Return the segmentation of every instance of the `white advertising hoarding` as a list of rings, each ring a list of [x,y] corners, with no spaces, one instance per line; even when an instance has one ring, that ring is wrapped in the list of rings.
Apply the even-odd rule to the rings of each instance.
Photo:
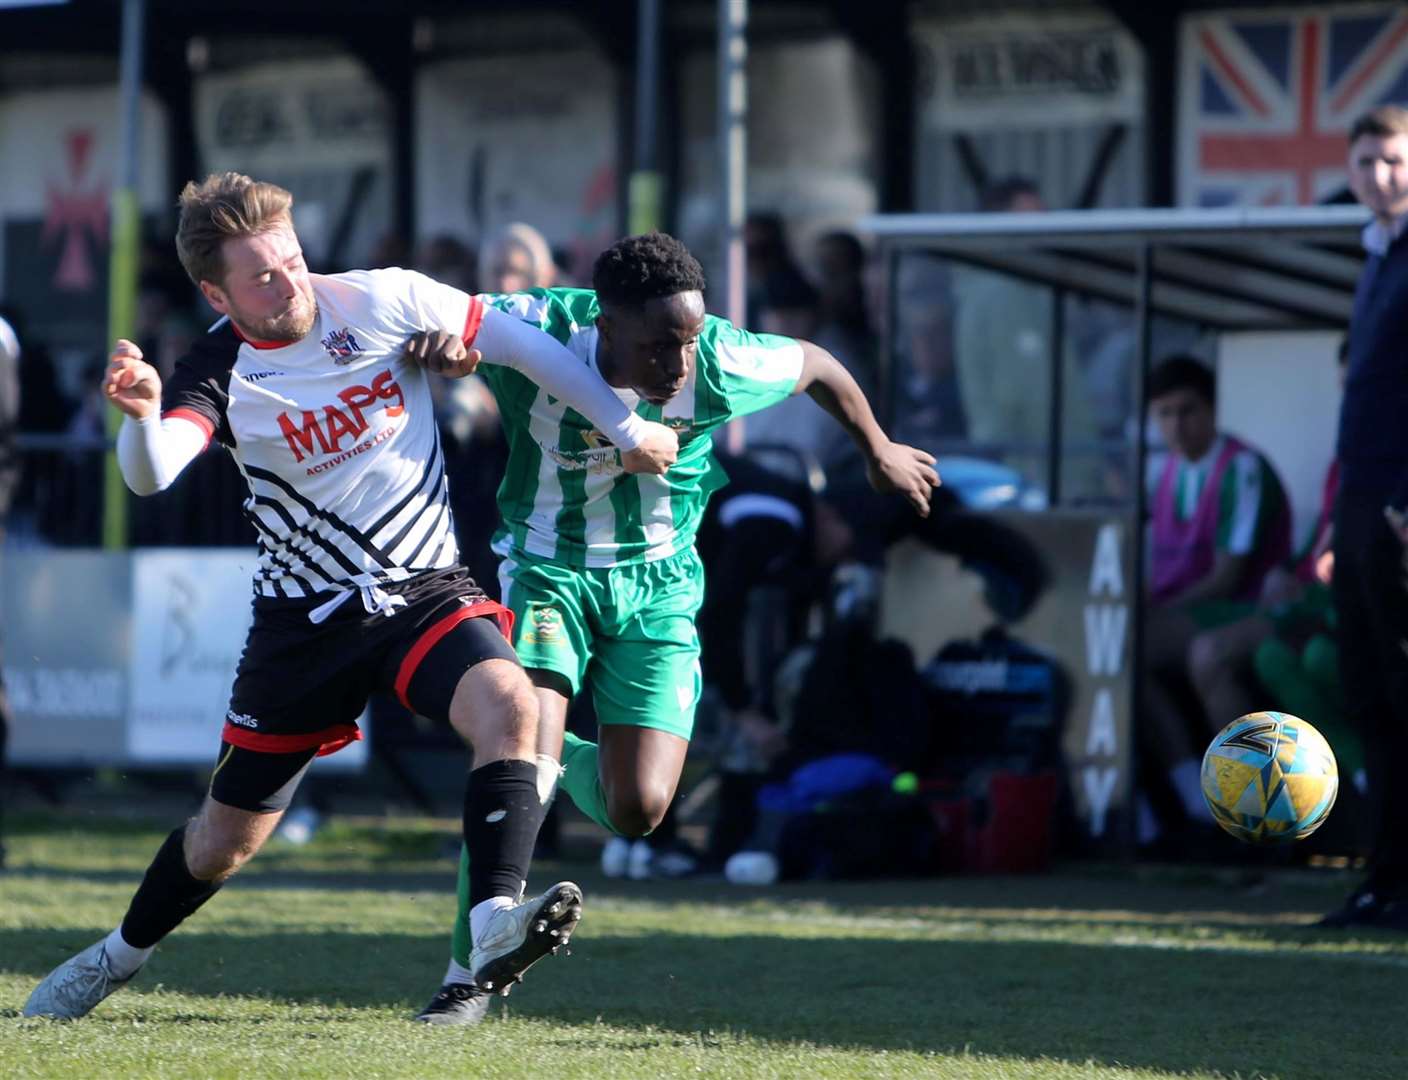
[[[4,620],[4,674],[14,715],[9,754],[15,765],[208,766],[216,759],[234,677],[252,616],[250,579],[255,553],[247,549],[172,548],[141,550],[131,553],[60,550],[4,552],[0,610]],[[361,740],[320,761],[320,768],[360,770],[368,759],[367,743]],[[358,722],[365,734],[370,730],[365,712]]]

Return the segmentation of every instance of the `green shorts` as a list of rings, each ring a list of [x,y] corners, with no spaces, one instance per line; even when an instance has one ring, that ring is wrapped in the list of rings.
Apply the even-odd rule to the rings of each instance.
[[[585,680],[590,684],[599,724],[626,724],[662,730],[689,739],[702,686],[696,618],[704,596],[704,569],[693,548],[665,559],[606,568],[574,568],[516,552],[500,564],[502,603],[514,613],[513,644],[525,668],[551,671],[566,678],[575,696]]]

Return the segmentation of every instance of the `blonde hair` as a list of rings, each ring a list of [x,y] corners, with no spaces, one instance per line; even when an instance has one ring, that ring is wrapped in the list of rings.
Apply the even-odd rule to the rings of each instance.
[[[496,276],[497,267],[504,253],[511,248],[518,248],[526,253],[532,266],[530,287],[551,287],[555,282],[556,268],[548,242],[536,228],[525,223],[515,222],[501,226],[481,247],[479,253],[479,278],[481,287],[486,287],[490,278]]]
[[[273,183],[256,181],[235,171],[209,175],[200,183],[188,182],[179,198],[180,215],[176,238],[178,257],[189,277],[198,285],[204,280],[222,286],[225,273],[222,246],[226,239],[258,235],[291,220],[292,194]]]
[[[1408,108],[1393,104],[1384,104],[1373,108],[1356,119],[1349,132],[1349,141],[1351,145],[1362,135],[1385,137],[1408,134]]]

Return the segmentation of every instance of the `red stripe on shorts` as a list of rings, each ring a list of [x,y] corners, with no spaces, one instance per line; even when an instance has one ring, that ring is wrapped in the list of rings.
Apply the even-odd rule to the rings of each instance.
[[[417,639],[405,656],[398,670],[394,685],[395,692],[398,698],[407,709],[415,711],[407,697],[408,687],[418,667],[435,645],[458,624],[470,618],[493,616],[506,640],[512,641],[513,613],[497,603],[487,599],[462,607],[433,624]]]
[[[228,743],[250,750],[267,753],[293,753],[317,748],[317,756],[327,756],[362,738],[363,734],[355,723],[336,724],[316,732],[283,735],[258,733],[227,721],[222,732],[222,738]]]

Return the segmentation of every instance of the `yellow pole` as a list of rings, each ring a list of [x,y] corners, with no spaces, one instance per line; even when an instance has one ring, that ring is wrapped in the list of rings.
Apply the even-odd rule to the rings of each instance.
[[[113,192],[109,276],[109,312],[107,346],[120,338],[131,338],[135,335],[140,219],[137,192],[121,187]],[[105,456],[104,485],[103,544],[106,549],[124,549],[127,545],[127,490],[119,469],[115,452],[109,450]],[[122,414],[112,405],[106,410],[106,428],[108,435],[115,438],[122,421]]]
[[[136,302],[139,252],[140,211],[138,195],[140,168],[140,106],[145,0],[124,0],[121,39],[119,102],[119,158],[118,181],[111,200],[108,325],[108,348],[117,338],[134,338],[136,330]],[[113,450],[105,454],[102,541],[105,549],[124,549],[127,545],[127,493]],[[109,406],[104,424],[109,435],[115,436],[121,424],[121,413]]]

